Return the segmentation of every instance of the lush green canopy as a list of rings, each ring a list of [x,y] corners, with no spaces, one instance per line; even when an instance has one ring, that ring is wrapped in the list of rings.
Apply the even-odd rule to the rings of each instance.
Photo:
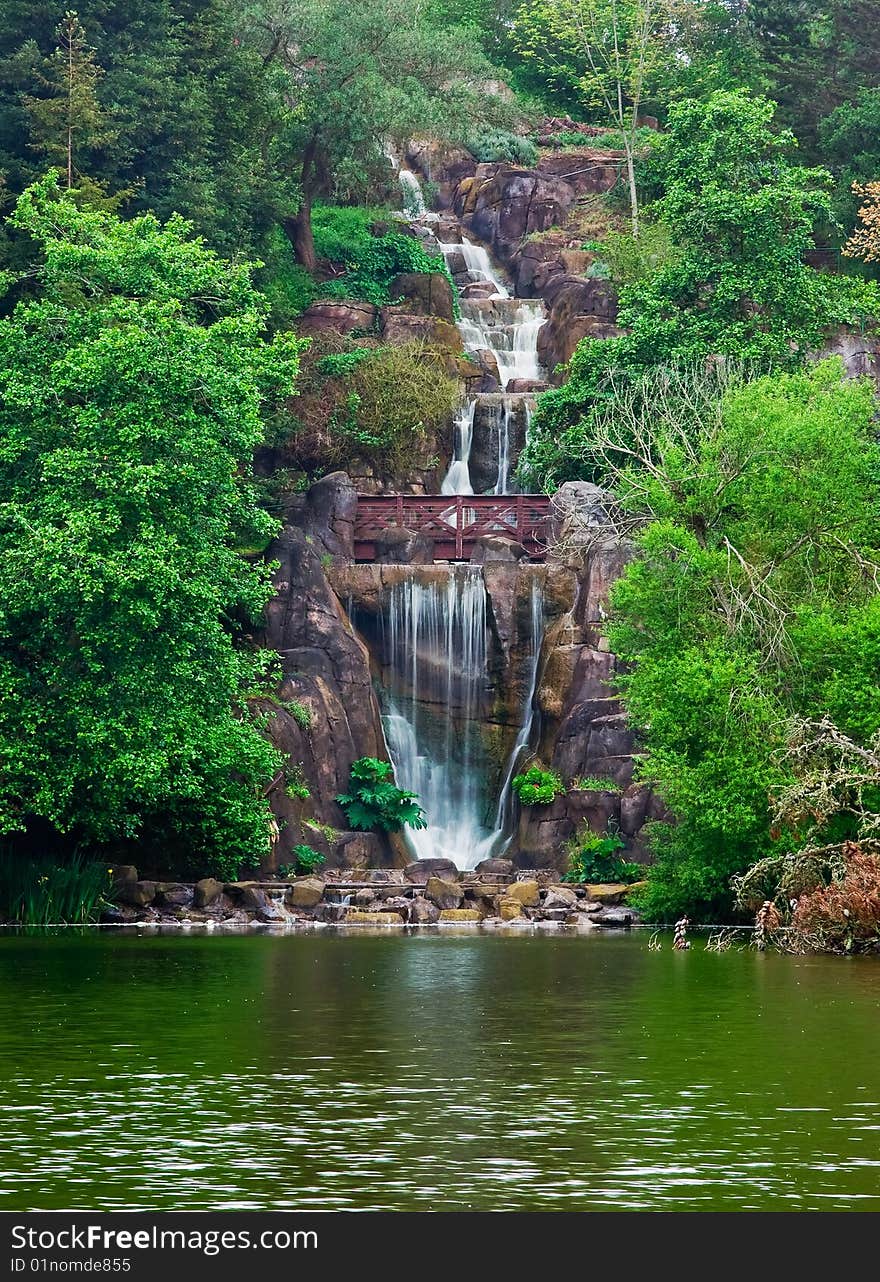
[[[257,859],[268,843],[268,814],[259,792],[279,763],[247,711],[246,698],[266,663],[242,639],[242,630],[259,615],[267,593],[266,574],[246,563],[236,548],[266,541],[273,522],[257,508],[247,475],[252,451],[261,438],[261,405],[294,385],[299,345],[290,335],[264,341],[264,303],[252,286],[248,266],[225,263],[192,237],[189,225],[176,216],[163,226],[151,214],[123,223],[107,212],[79,209],[49,177],[23,194],[12,222],[40,245],[44,258],[37,297],[19,303],[0,329],[0,832],[17,832],[36,819],[93,844],[162,836],[189,850],[194,865],[232,871],[242,858]]]

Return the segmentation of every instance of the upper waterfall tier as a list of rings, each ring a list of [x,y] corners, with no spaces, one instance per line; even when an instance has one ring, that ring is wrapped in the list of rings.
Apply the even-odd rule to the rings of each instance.
[[[460,238],[437,242],[460,295],[460,317],[458,325],[465,351],[476,358],[497,382],[501,394],[531,392],[542,382],[543,374],[538,358],[538,334],[547,317],[542,300],[513,298],[501,271],[484,246],[473,241],[457,229],[449,231]],[[452,460],[440,492],[450,495],[473,494],[475,477],[470,463],[475,442],[482,461],[493,456],[496,465],[492,478],[485,477],[485,466],[479,469],[478,491],[502,495],[515,492],[513,479],[518,453],[525,441],[532,408],[530,401],[525,408],[525,434],[511,432],[520,410],[511,403],[501,413],[479,414],[476,409],[484,393],[467,398],[456,416]],[[436,222],[437,216],[428,213],[417,175],[401,167],[399,175],[405,215],[415,223]],[[490,423],[491,442],[478,440],[480,429]]]

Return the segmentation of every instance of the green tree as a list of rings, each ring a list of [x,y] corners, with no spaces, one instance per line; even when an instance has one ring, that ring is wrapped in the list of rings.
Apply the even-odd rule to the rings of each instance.
[[[18,303],[0,331],[0,833],[19,833],[38,819],[92,846],[137,838],[161,842],[164,861],[187,850],[190,864],[230,875],[243,859],[256,860],[269,845],[268,812],[260,791],[279,763],[248,710],[247,695],[266,665],[241,634],[259,616],[269,591],[266,573],[246,563],[235,549],[267,539],[273,523],[257,506],[248,473],[253,449],[262,437],[261,407],[266,399],[290,393],[297,372],[299,344],[291,336],[263,339],[265,303],[251,285],[249,265],[224,262],[191,235],[190,225],[176,216],[163,226],[150,214],[125,223],[105,211],[77,208],[52,175],[21,195],[12,222],[38,242],[43,254],[39,296]]]
[[[794,780],[786,752],[790,718],[833,717],[843,732],[867,744],[880,727],[877,537],[880,512],[880,453],[873,430],[874,394],[868,383],[844,382],[839,362],[830,360],[804,373],[772,376],[719,391],[700,374],[673,387],[654,379],[642,393],[597,421],[592,451],[604,483],[616,493],[622,521],[635,540],[637,555],[613,589],[610,645],[626,666],[621,682],[628,715],[643,737],[642,776],[656,784],[676,819],[654,830],[655,864],[644,903],[649,914],[667,917],[682,910],[715,917],[731,910],[730,878],[766,855],[796,848],[805,833],[772,830],[773,799]]]
[[[462,135],[482,120],[503,119],[508,112],[501,98],[484,92],[483,83],[493,74],[478,45],[463,28],[439,28],[432,21],[424,0],[364,0],[353,6],[345,0],[258,0],[247,7],[246,28],[267,69],[280,66],[288,79],[286,94],[293,120],[291,150],[299,191],[297,207],[281,220],[299,261],[310,271],[317,266],[311,219],[312,204],[319,194],[339,199],[359,195],[387,166],[385,150],[389,144],[406,142],[413,134]]]
[[[638,196],[635,173],[635,154],[639,112],[661,43],[659,36],[666,17],[665,0],[529,0],[518,12],[513,38],[520,54],[541,63],[549,60],[558,66],[559,50],[566,52],[571,60],[565,74],[575,81],[586,106],[598,107],[622,135],[633,236],[638,238],[639,224]]]
[[[112,140],[115,136],[97,99],[97,85],[102,72],[95,62],[93,49],[87,44],[85,32],[76,12],[68,11],[56,29],[57,47],[46,63],[41,78],[45,93],[39,97],[27,95],[22,99],[30,120],[33,148],[64,171],[68,190],[74,186],[75,156],[80,149],[98,147]]]
[[[668,127],[658,147],[657,165],[663,193],[650,210],[672,235],[673,254],[657,271],[621,289],[619,321],[629,331],[621,338],[582,342],[571,359],[566,385],[542,395],[522,467],[530,482],[550,485],[571,475],[584,475],[576,466],[596,408],[650,368],[702,362],[718,355],[745,361],[758,369],[797,367],[821,343],[828,327],[836,323],[863,324],[880,312],[880,296],[870,283],[821,273],[806,263],[815,222],[830,219],[830,175],[824,170],[803,168],[790,161],[794,138],[773,128],[773,104],[743,92],[716,92],[707,102],[685,101],[670,108]]]

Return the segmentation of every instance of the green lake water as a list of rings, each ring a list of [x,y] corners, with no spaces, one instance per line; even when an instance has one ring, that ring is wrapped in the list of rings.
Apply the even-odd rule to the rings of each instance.
[[[141,935],[106,931],[0,936],[0,1209],[527,1209],[784,1210],[880,1209],[880,959],[786,958],[749,952],[707,953],[698,941],[689,953],[649,952],[647,933],[577,937],[474,934]]]

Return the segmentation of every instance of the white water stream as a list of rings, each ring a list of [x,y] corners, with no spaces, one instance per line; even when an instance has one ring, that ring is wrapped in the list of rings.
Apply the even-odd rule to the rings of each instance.
[[[484,732],[488,698],[486,590],[480,566],[451,565],[445,582],[434,577],[420,580],[418,567],[390,590],[386,618],[386,660],[389,671],[383,727],[398,786],[417,793],[425,812],[428,828],[404,831],[415,858],[443,857],[465,870],[505,850],[511,838],[510,781],[529,740],[543,624],[543,603],[538,575],[533,578],[531,596],[529,676],[519,732],[506,764],[496,802],[488,785],[492,775]]]
[[[413,568],[390,590],[383,620],[385,632],[384,731],[398,786],[418,794],[428,825],[424,830],[405,829],[405,836],[415,858],[443,857],[465,870],[507,849],[513,833],[510,781],[529,743],[544,621],[540,575],[532,577],[527,661],[529,665],[518,734],[502,771],[489,751],[501,730],[486,725],[491,703],[486,586],[481,566],[450,564],[445,578]],[[521,393],[506,391],[512,379],[538,380],[537,335],[544,318],[543,302],[513,298],[485,248],[466,239],[440,246],[462,283],[461,261],[468,279],[484,297],[462,298],[459,326],[466,352],[491,352],[497,363],[501,391],[467,397],[456,415],[454,456],[441,488],[444,495],[473,495],[470,465],[476,415],[486,429],[495,430],[498,465],[494,494],[511,493],[512,429],[518,410],[530,418],[531,401]],[[427,211],[417,175],[397,166],[406,216],[417,223],[437,220]]]

